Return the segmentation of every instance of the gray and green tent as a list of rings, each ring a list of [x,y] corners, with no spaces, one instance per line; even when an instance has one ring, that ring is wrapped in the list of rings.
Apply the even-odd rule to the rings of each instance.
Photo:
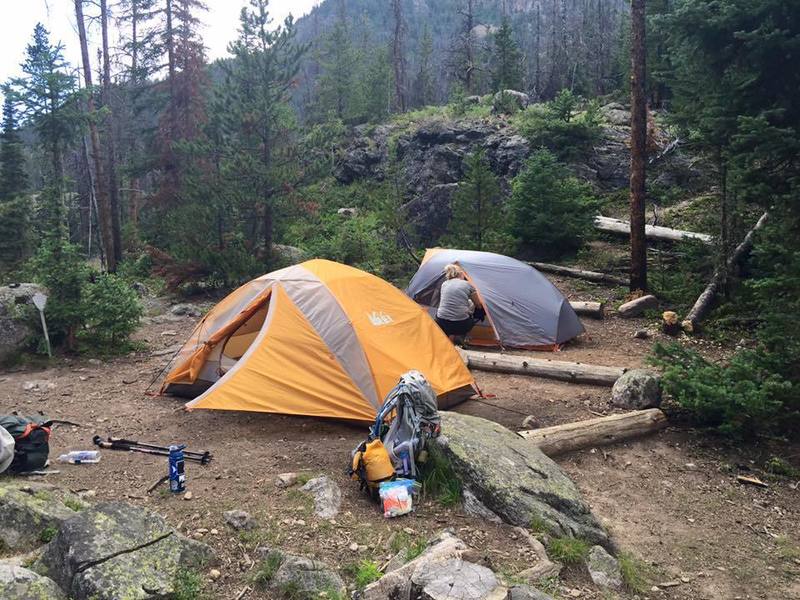
[[[466,339],[466,343],[474,345],[535,349],[555,349],[584,332],[584,327],[568,301],[550,281],[532,266],[510,257],[488,252],[435,248],[427,251],[419,269],[410,282],[406,294],[434,314],[439,302],[439,291],[444,278],[443,268],[450,263],[459,265],[477,291],[487,313],[486,318],[475,326]]]

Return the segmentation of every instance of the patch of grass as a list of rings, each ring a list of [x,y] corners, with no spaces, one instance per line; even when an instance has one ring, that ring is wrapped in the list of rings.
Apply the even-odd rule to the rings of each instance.
[[[317,476],[313,474],[308,472],[299,472],[297,478],[297,485],[302,486],[312,479],[313,479]]]
[[[255,528],[257,529],[243,530],[238,532],[237,536],[244,545],[248,547],[254,548],[266,542],[270,542],[272,540],[272,536],[269,530],[262,528]]]
[[[432,452],[424,465],[422,482],[423,486],[423,493],[434,498],[445,507],[451,507],[456,505],[462,500],[462,483],[455,473],[448,461],[436,452]]]
[[[619,563],[620,569],[625,586],[632,592],[636,594],[642,594],[648,590],[648,582],[650,567],[643,561],[627,552],[621,552],[617,558]]]
[[[542,578],[537,581],[535,587],[542,592],[550,595],[555,598],[559,597],[559,590],[560,580],[557,575],[552,575],[547,577]]]
[[[76,512],[80,512],[86,508],[85,504],[79,500],[69,497],[63,499],[63,504],[68,508]]]
[[[390,546],[390,550],[395,554],[405,550],[405,561],[409,562],[422,554],[428,546],[427,540],[423,537],[417,536],[413,536],[403,531],[398,531],[392,539]]]
[[[55,537],[58,532],[58,527],[50,526],[43,529],[40,533],[39,538],[42,543],[48,543]]]
[[[175,600],[205,600],[209,598],[204,589],[204,584],[202,576],[194,570],[181,569],[176,574],[173,580],[173,594],[170,596]]]
[[[795,546],[787,536],[781,536],[776,539],[776,543],[779,557],[785,560],[800,560],[800,547]]]
[[[793,467],[790,463],[779,457],[774,456],[765,463],[765,470],[771,474],[784,476],[793,478],[800,476],[800,470]]]
[[[47,502],[51,501],[53,499],[51,494],[47,492],[42,490],[38,490],[33,494],[35,498],[42,501]]]
[[[255,587],[264,590],[268,588],[276,573],[280,567],[283,561],[283,555],[278,552],[270,552],[257,568],[251,577],[251,581]]]
[[[365,587],[381,578],[383,574],[379,567],[375,562],[367,560],[363,560],[357,564],[354,573],[354,579],[356,587],[362,591]]]
[[[586,558],[591,547],[589,543],[579,538],[569,537],[559,537],[551,540],[548,546],[548,554],[550,558],[566,565],[572,565],[580,563]]]
[[[529,530],[533,533],[537,533],[546,534],[550,532],[550,528],[544,519],[537,515],[536,514],[531,520],[529,526]]]

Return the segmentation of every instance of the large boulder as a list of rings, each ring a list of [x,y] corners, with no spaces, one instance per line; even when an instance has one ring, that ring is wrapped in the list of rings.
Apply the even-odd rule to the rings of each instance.
[[[199,569],[213,561],[213,553],[208,546],[180,535],[159,515],[142,508],[119,502],[100,503],[65,522],[54,539],[47,545],[42,556],[33,567],[37,572],[52,577],[67,594],[76,600],[140,600],[167,597],[174,593],[176,577],[180,571]]]
[[[309,598],[328,597],[321,594],[337,594],[343,598],[346,591],[345,584],[339,575],[325,563],[307,557],[290,554],[274,549],[260,548],[259,552],[267,562],[277,566],[266,584],[269,590],[274,593],[288,595],[290,589],[292,598]]]
[[[507,112],[509,108],[513,106],[514,110],[524,110],[530,103],[530,95],[516,90],[507,89],[497,92],[493,98],[493,110],[498,113]]]
[[[468,560],[470,551],[463,541],[447,532],[442,532],[420,556],[400,567],[391,571],[365,589],[362,595],[362,600],[410,600],[414,599],[435,600],[506,600],[508,589],[501,584],[493,572],[487,568]]]
[[[55,582],[26,568],[0,561],[0,597],[4,600],[62,600],[66,598]]]
[[[7,479],[0,482],[0,545],[13,550],[27,548],[43,544],[51,538],[64,522],[76,516],[76,509],[83,509],[87,506],[75,495],[57,488],[51,485]]]
[[[514,585],[509,591],[508,600],[554,600],[553,597],[530,586],[522,584],[523,585]]]
[[[612,404],[618,407],[634,410],[659,407],[662,399],[659,378],[651,372],[640,369],[633,369],[626,372],[614,383],[611,400]]]
[[[541,524],[554,535],[579,537],[612,548],[611,540],[582,498],[576,486],[558,466],[535,446],[499,424],[478,417],[444,411],[440,412],[442,433],[431,445],[432,452],[440,458],[447,461],[463,484],[481,503],[507,523],[527,528],[534,522]]]
[[[32,299],[35,293],[47,293],[44,287],[31,283],[22,283],[12,286],[0,286],[0,363],[8,360],[24,349],[29,339],[37,333],[35,322],[31,317],[36,311]]]

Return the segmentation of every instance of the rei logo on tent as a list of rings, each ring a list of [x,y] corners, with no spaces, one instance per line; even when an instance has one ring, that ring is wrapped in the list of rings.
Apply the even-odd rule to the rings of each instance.
[[[372,313],[367,313],[368,318],[372,324],[376,327],[386,325],[393,323],[393,319],[387,314],[383,312],[375,311],[370,312]]]

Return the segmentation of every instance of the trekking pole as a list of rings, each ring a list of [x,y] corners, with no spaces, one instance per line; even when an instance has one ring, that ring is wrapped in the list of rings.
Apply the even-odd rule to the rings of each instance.
[[[159,446],[157,445],[119,438],[110,437],[107,438],[108,442],[119,445],[132,446],[156,450],[169,451],[169,447],[165,446]],[[197,452],[184,450],[184,456],[194,456],[199,459],[207,457],[209,461],[211,456],[209,451],[201,452]]]
[[[93,438],[94,444],[105,449],[129,451],[152,455],[163,456],[169,456],[170,452],[168,448],[151,445],[144,445],[133,442],[129,440],[123,440],[112,438],[104,440],[98,435]],[[185,456],[185,459],[193,461],[203,465],[209,464],[213,457],[207,450],[205,453],[192,452]]]

